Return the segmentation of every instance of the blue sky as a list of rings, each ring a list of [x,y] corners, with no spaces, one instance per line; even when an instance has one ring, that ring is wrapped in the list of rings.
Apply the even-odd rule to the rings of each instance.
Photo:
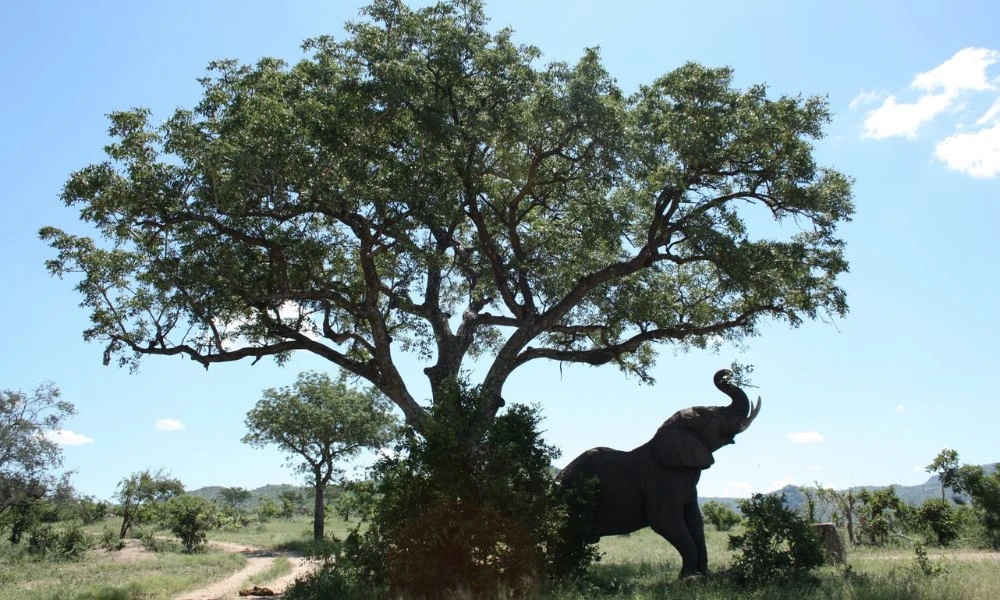
[[[834,486],[922,482],[923,469],[943,446],[956,449],[965,463],[1000,461],[995,425],[1000,421],[1000,399],[992,381],[997,365],[999,255],[995,232],[1000,212],[1000,7],[994,2],[867,2],[731,1],[618,2],[494,0],[487,8],[495,26],[513,26],[518,40],[539,46],[548,60],[575,60],[586,46],[600,46],[606,65],[626,93],[687,61],[733,66],[739,86],[766,81],[773,94],[826,94],[836,116],[815,151],[820,163],[854,176],[857,214],[843,229],[852,271],[841,280],[852,308],[847,318],[806,324],[795,330],[770,324],[743,349],[679,354],[664,346],[651,387],[625,378],[616,369],[538,364],[515,374],[504,389],[507,400],[542,404],[548,440],[563,450],[562,464],[592,445],[630,448],[644,442],[678,408],[726,401],[711,385],[712,372],[736,359],[755,366],[753,381],[765,402],[759,418],[702,476],[701,495],[741,495],[815,481]],[[36,236],[43,224],[85,234],[88,229],[57,198],[70,172],[102,159],[109,111],[146,105],[157,121],[198,102],[198,78],[211,59],[301,58],[302,39],[340,30],[362,1],[64,2],[11,1],[0,4],[0,172],[2,179],[0,332],[4,338],[0,388],[26,390],[51,379],[79,409],[62,436],[67,464],[80,491],[108,499],[120,479],[136,469],[164,467],[191,488],[209,485],[253,487],[296,480],[279,453],[241,445],[244,417],[266,388],[291,384],[302,369],[330,370],[328,364],[310,355],[297,355],[282,369],[268,362],[216,365],[208,371],[183,359],[148,357],[137,374],[101,364],[102,347],[81,340],[88,321],[70,280],[50,279],[42,263],[53,254]],[[419,393],[421,364],[404,365]]]

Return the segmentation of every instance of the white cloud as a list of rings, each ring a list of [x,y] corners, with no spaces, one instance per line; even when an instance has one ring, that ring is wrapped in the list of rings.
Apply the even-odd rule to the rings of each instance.
[[[729,497],[746,498],[750,496],[753,490],[749,483],[741,481],[729,481],[727,484],[723,493],[723,497]]]
[[[926,472],[926,467],[922,466],[916,466],[911,469],[915,472]]]
[[[934,155],[950,169],[970,175],[976,178],[989,178],[1000,174],[1000,122],[991,127],[974,132],[954,134],[942,140],[936,145]]]
[[[861,137],[879,140],[897,136],[902,136],[912,139],[916,139],[919,127],[931,120],[949,107],[954,99],[948,92],[939,94],[929,94],[922,97],[915,103],[899,103],[894,96],[889,96],[880,107],[868,113],[864,123],[864,131]]]
[[[896,411],[901,413],[904,412],[913,411],[915,406],[911,405],[898,404],[895,409]]]
[[[815,431],[808,431],[804,432],[791,432],[787,434],[788,439],[794,444],[802,444],[819,443],[825,441],[825,436]]]
[[[852,110],[864,105],[874,104],[886,96],[886,92],[874,91],[869,91],[862,89],[851,101],[849,106]]]
[[[67,429],[59,429],[45,432],[45,437],[49,440],[59,445],[68,446],[75,446],[89,444],[94,442],[94,440],[86,436]]]
[[[154,426],[157,430],[164,431],[178,431],[185,428],[185,424],[178,420],[174,419],[161,419],[156,422]]]
[[[944,112],[958,105],[959,98],[966,92],[980,92],[994,90],[987,75],[987,68],[1000,59],[1000,52],[988,49],[971,47],[960,50],[948,60],[928,71],[917,74],[911,83],[911,88],[926,92],[914,102],[901,102],[891,95],[877,108],[868,113],[864,122],[862,137],[879,140],[899,136],[915,140],[922,126]],[[873,97],[873,93],[862,91],[851,103],[852,108]]]
[[[913,88],[928,90],[942,89],[948,92],[973,91],[982,91],[994,89],[990,83],[985,70],[1000,58],[1000,52],[984,48],[974,48],[970,47],[958,51],[953,57],[929,71],[917,75],[911,84]]]
[[[984,115],[976,121],[976,125],[982,126],[990,124],[994,122],[1000,122],[1000,97],[998,97]]]

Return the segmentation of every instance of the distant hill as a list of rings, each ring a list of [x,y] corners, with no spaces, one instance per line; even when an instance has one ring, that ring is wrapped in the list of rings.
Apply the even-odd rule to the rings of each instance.
[[[941,494],[940,478],[934,474],[924,483],[911,486],[894,485],[897,496],[907,504],[918,505],[931,498],[940,498]],[[769,495],[784,494],[787,507],[802,512],[807,503],[807,499],[802,486],[790,485],[770,493]],[[708,502],[714,501],[729,507],[734,511],[738,511],[738,498],[718,497],[699,497],[699,504],[703,505]],[[830,511],[829,507],[819,506],[817,513],[817,520],[824,520],[829,517]],[[864,485],[852,488],[857,491],[864,489],[871,491],[882,489],[889,486]],[[999,463],[981,465],[987,474],[993,473]],[[948,498],[953,497],[950,492]]]
[[[278,503],[280,494],[287,491],[300,492],[308,503],[312,501],[314,490],[312,486],[298,486],[287,484],[270,484],[249,491],[253,494],[249,506],[254,506],[263,498],[269,498]],[[187,495],[198,496],[212,502],[216,502],[222,489],[227,489],[222,486],[206,486],[198,489],[188,491]],[[328,486],[325,499],[329,500],[339,496],[340,487],[336,486]]]
[[[897,494],[904,502],[913,505],[918,505],[931,498],[939,498],[942,493],[938,475],[933,475],[924,483],[911,486],[894,486]],[[288,491],[296,491],[302,493],[307,502],[311,502],[314,489],[310,486],[296,486],[288,484],[272,484],[250,490],[253,498],[250,505],[255,505],[262,498],[268,498],[277,501],[281,493]],[[792,509],[798,511],[803,510],[807,503],[801,486],[790,485],[769,494],[784,494],[786,503]],[[186,493],[202,497],[215,503],[223,486],[206,486]],[[699,504],[715,501],[738,512],[738,498],[722,497],[699,497]],[[327,500],[335,498],[340,493],[339,486],[330,486],[325,496]],[[866,485],[853,487],[857,491],[864,489],[875,491],[889,486]],[[819,507],[817,518],[822,520],[829,517],[829,507]],[[999,463],[981,465],[987,474],[993,473]]]

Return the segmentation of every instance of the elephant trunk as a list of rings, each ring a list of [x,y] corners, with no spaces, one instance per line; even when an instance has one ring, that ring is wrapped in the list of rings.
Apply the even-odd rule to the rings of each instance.
[[[737,434],[748,428],[759,412],[761,404],[760,397],[753,407],[743,389],[731,383],[732,371],[724,369],[717,372],[713,379],[716,387],[731,398],[731,403],[725,409],[735,423],[734,429]]]

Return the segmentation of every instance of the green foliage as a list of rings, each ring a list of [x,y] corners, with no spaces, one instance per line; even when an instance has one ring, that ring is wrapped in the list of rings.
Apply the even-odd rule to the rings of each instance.
[[[207,531],[217,523],[215,505],[199,497],[183,495],[171,498],[166,502],[164,524],[170,531],[180,538],[182,544],[187,552],[193,552],[202,548],[207,538]]]
[[[726,506],[714,501],[710,501],[701,506],[701,510],[704,520],[710,523],[716,527],[717,531],[728,531],[741,522],[741,516]]]
[[[951,504],[944,499],[927,499],[923,504],[912,511],[912,516],[918,526],[932,532],[938,546],[946,546],[953,542],[959,535],[959,523],[955,510]]]
[[[823,551],[812,526],[806,519],[787,508],[781,496],[755,494],[749,499],[738,502],[744,517],[745,533],[729,536],[729,548],[738,551],[732,561],[731,572],[735,580],[744,584],[759,585],[775,579],[793,579],[802,577],[824,563]]]
[[[944,448],[926,468],[926,472],[938,474],[941,485],[941,499],[945,500],[945,492],[946,488],[953,487],[957,481],[957,477],[959,466],[959,456],[956,450]]]
[[[987,476],[981,466],[964,465],[957,470],[955,486],[956,490],[968,494],[971,498],[976,512],[983,527],[987,544],[994,549],[1000,549],[1000,468]]]
[[[917,544],[914,548],[916,566],[922,574],[929,577],[939,575],[945,572],[945,568],[939,563],[932,562],[928,556],[926,550],[923,545]]]
[[[252,497],[252,493],[247,489],[240,487],[234,487],[230,488],[222,488],[219,492],[219,499],[225,506],[235,510],[243,509],[245,505]]]
[[[120,537],[125,538],[134,526],[160,520],[164,503],[170,499],[184,493],[183,484],[177,479],[171,477],[162,469],[156,471],[146,470],[135,472],[119,481],[116,497],[120,504],[120,513],[123,520],[120,531]]]
[[[118,534],[118,533],[107,527],[105,527],[100,534],[97,545],[101,548],[108,551],[120,551],[126,546],[125,542]]]
[[[304,497],[300,492],[292,491],[284,491],[278,496],[281,504],[280,511],[281,518],[286,519],[290,519],[299,514],[304,508]]]
[[[859,539],[874,545],[882,546],[888,542],[890,533],[894,533],[896,529],[896,522],[906,520],[908,508],[898,497],[893,486],[889,486],[875,491],[863,490],[858,494],[860,504],[857,510],[859,519]]]
[[[255,447],[273,444],[291,455],[290,461],[312,484],[316,495],[314,506],[314,539],[322,539],[324,532],[324,489],[340,473],[338,463],[355,456],[364,449],[375,449],[386,445],[398,434],[398,423],[387,400],[375,390],[361,391],[350,388],[344,375],[335,383],[327,374],[308,372],[299,375],[294,386],[265,390],[262,398],[247,415],[246,424],[249,431],[242,441]]]
[[[471,358],[493,356],[483,383],[491,416],[501,407],[500,389],[513,370],[538,359],[607,364],[648,379],[660,343],[698,347],[757,334],[762,323],[775,318],[794,326],[806,319],[847,313],[846,297],[836,280],[848,267],[837,228],[853,214],[850,178],[815,163],[812,145],[831,118],[826,99],[815,96],[769,97],[763,84],[737,89],[732,69],[685,64],[625,96],[593,47],[574,62],[542,63],[539,49],[516,43],[510,30],[490,26],[480,0],[450,0],[412,8],[400,0],[374,0],[342,38],[320,37],[303,45],[311,55],[291,66],[269,57],[246,66],[230,59],[212,63],[199,104],[162,119],[140,109],[112,112],[107,160],[72,173],[61,195],[103,239],[97,241],[48,226],[39,232],[56,253],[46,266],[54,276],[82,274],[76,286],[92,320],[85,339],[104,344],[104,361],[133,366],[145,355],[183,355],[205,365],[246,358],[286,360],[295,349],[313,352],[380,388],[418,428],[424,414],[393,361],[402,348],[425,359],[433,394]],[[748,227],[765,214],[780,223],[762,235]]]
[[[32,529],[28,538],[27,550],[29,554],[37,558],[49,558],[57,560],[81,560],[85,552],[92,547],[93,542],[78,522],[72,521],[57,527],[50,525],[41,525]]]
[[[433,596],[461,588],[475,594],[496,594],[500,590],[522,592],[537,584],[541,577],[579,569],[583,564],[567,564],[567,557],[589,559],[593,552],[572,554],[565,551],[562,537],[567,513],[548,468],[558,451],[543,442],[538,431],[539,417],[536,409],[513,404],[493,421],[482,415],[485,399],[478,390],[452,384],[447,394],[439,394],[420,437],[412,433],[393,458],[383,457],[372,470],[373,493],[357,529],[347,538],[345,563],[354,565],[370,587],[388,587],[394,595]]]
[[[260,523],[263,523],[282,515],[282,508],[277,502],[270,498],[261,498],[258,503],[256,509],[257,518]]]
[[[60,399],[60,391],[50,382],[39,385],[31,394],[18,390],[0,390],[0,532],[8,532],[11,543],[18,543],[25,532],[42,520],[40,515],[45,509],[41,504],[47,493],[57,485],[52,472],[62,464],[62,450],[49,435],[61,428],[65,419],[75,414],[75,406]],[[65,476],[62,481],[69,482]]]

